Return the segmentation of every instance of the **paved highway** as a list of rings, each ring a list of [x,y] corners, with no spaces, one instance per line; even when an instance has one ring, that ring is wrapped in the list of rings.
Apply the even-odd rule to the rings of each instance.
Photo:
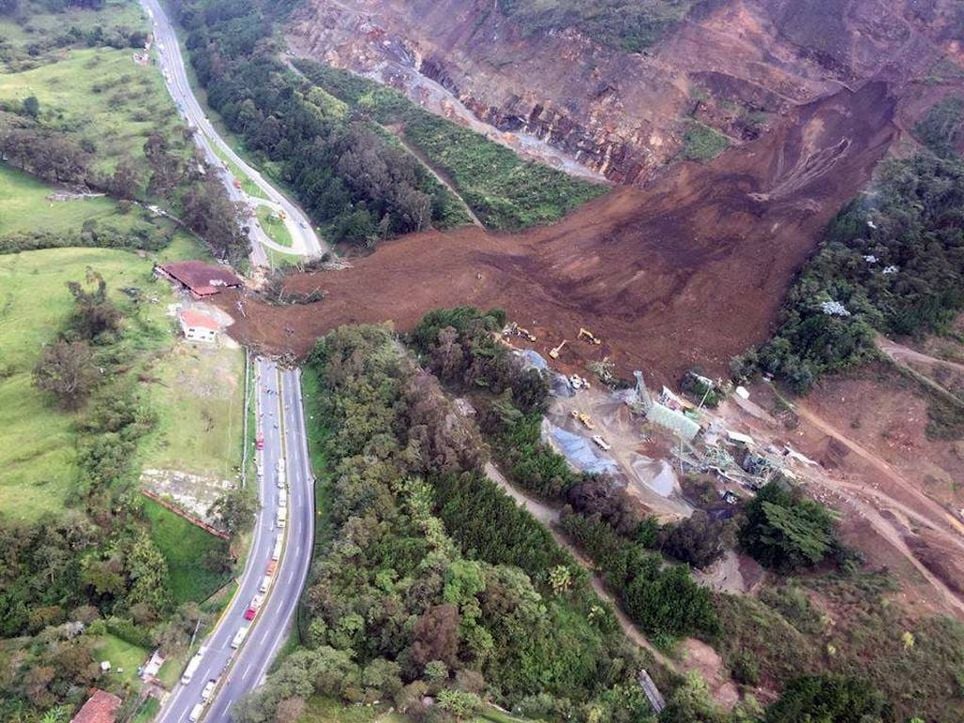
[[[187,76],[183,59],[174,29],[158,0],[140,0],[152,22],[158,61],[164,75],[168,89],[188,123],[196,130],[195,137],[209,164],[218,171],[232,200],[243,203],[252,214],[249,224],[249,233],[252,243],[251,261],[259,266],[269,265],[265,247],[280,253],[293,254],[309,258],[318,256],[328,249],[314,231],[306,215],[233,151],[211,124],[193,93]],[[292,239],[292,247],[284,247],[274,242],[260,225],[254,213],[257,205],[265,205],[284,214],[284,221]],[[235,178],[224,165],[218,152],[227,159],[261,190],[267,200],[249,195],[235,186]]]
[[[157,720],[166,723],[185,723],[201,699],[202,691],[210,679],[219,683],[201,718],[206,723],[220,723],[231,720],[230,710],[237,701],[259,685],[289,630],[309,569],[313,543],[313,483],[308,455],[299,370],[281,370],[270,360],[257,358],[255,372],[258,406],[258,433],[264,440],[264,448],[257,453],[259,495],[261,504],[248,557],[236,594],[213,630],[202,643],[205,651],[198,668],[188,683],[179,683],[165,701]],[[285,536],[284,550],[265,599],[253,621],[246,620],[244,614],[260,591],[279,536]],[[278,482],[278,459],[284,459],[287,482],[287,523],[282,530],[276,526],[280,490]],[[239,649],[232,648],[232,641],[242,627],[249,629]]]

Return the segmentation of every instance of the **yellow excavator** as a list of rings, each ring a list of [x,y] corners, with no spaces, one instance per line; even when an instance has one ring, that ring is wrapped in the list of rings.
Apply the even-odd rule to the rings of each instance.
[[[566,344],[568,340],[563,340],[559,345],[549,350],[548,355],[553,359],[558,359],[561,351]]]
[[[580,328],[579,331],[578,336],[580,339],[584,339],[591,344],[596,345],[601,344],[601,340],[590,332],[590,331],[584,328]]]

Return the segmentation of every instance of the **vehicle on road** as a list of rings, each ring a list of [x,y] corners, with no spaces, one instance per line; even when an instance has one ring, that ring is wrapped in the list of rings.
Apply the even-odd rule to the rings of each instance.
[[[257,450],[263,450],[265,445],[265,441],[263,437],[260,436],[255,439],[255,446]]]
[[[284,489],[286,485],[286,473],[284,459],[282,458],[277,461],[276,470],[276,481],[277,485],[280,489]]]
[[[190,682],[194,674],[197,670],[203,658],[206,648],[202,646],[196,654],[189,661],[181,677],[181,683],[186,685]]]
[[[276,561],[280,559],[283,548],[283,536],[279,534],[276,538],[274,549],[272,555],[272,560]]]
[[[263,579],[259,588],[260,593],[265,593],[269,590],[272,581],[270,576],[266,575]]]
[[[251,605],[245,612],[243,616],[245,620],[251,621],[255,618],[257,614],[257,609]]]
[[[611,445],[605,439],[598,435],[594,435],[591,440],[598,446],[605,451],[609,451],[611,449]]]
[[[197,723],[201,718],[203,714],[205,706],[203,702],[201,703],[197,703],[192,709],[190,713],[189,718],[190,723]]]
[[[217,683],[217,679],[209,679],[202,691],[201,696],[202,701],[207,702],[209,701],[216,687]]]
[[[285,507],[280,506],[277,511],[276,521],[276,525],[279,529],[283,529],[285,527],[287,518],[287,512]]]
[[[233,649],[238,649],[242,645],[249,630],[249,626],[242,626],[237,632],[231,642],[230,647]]]

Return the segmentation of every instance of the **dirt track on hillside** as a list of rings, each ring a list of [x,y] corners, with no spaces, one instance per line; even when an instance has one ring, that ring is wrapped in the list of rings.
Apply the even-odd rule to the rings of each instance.
[[[587,359],[609,355],[624,374],[638,367],[667,382],[694,365],[712,373],[723,371],[731,357],[766,338],[793,275],[813,248],[824,225],[842,204],[857,194],[894,137],[894,103],[884,83],[870,83],[855,92],[846,90],[793,111],[779,128],[758,141],[725,153],[709,164],[679,163],[645,189],[621,188],[576,210],[557,224],[517,234],[491,234],[477,228],[415,234],[381,245],[374,254],[354,260],[351,270],[291,275],[285,286],[291,291],[325,290],[325,300],[308,306],[271,307],[252,296],[243,300],[244,318],[239,318],[236,294],[222,294],[218,303],[236,317],[232,336],[269,352],[303,355],[324,331],[344,323],[392,321],[405,330],[430,308],[463,304],[506,308],[510,317],[535,332],[541,352],[565,338],[571,339],[560,361],[574,366]],[[594,347],[573,343],[580,326],[591,328],[605,343]]]

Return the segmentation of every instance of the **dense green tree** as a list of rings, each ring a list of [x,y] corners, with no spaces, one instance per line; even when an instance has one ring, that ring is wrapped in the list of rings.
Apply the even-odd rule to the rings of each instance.
[[[821,374],[840,370],[874,357],[875,329],[887,334],[902,335],[944,331],[964,304],[964,188],[964,163],[957,157],[941,158],[926,152],[910,158],[889,160],[880,165],[871,191],[850,203],[829,225],[820,249],[804,268],[789,293],[782,309],[780,327],[772,340],[743,360],[778,376],[796,391],[805,392]]]
[[[102,274],[87,266],[85,281],[90,290],[80,283],[75,281],[67,282],[67,286],[74,299],[73,315],[68,323],[70,330],[76,332],[82,340],[97,343],[102,335],[110,334],[118,330],[122,317],[121,312],[108,297],[107,284]]]
[[[881,693],[863,679],[826,674],[799,677],[787,684],[779,700],[767,709],[765,719],[768,723],[868,723],[881,720],[887,708],[886,701]]]
[[[722,521],[714,519],[703,510],[695,510],[691,516],[671,525],[658,536],[662,551],[677,559],[686,562],[695,567],[705,568],[723,556],[727,539],[733,535],[727,533],[727,525]]]
[[[740,540],[745,549],[762,564],[782,570],[790,570],[819,563],[834,551],[838,545],[835,533],[835,521],[831,511],[818,503],[804,498],[799,491],[790,489],[785,482],[779,480],[766,484],[745,507],[745,521],[740,532]]]
[[[40,110],[40,104],[36,96],[31,95],[25,98],[22,102],[22,107],[23,113],[30,117],[35,119],[39,116]]]
[[[167,564],[161,552],[147,534],[141,533],[136,538],[127,554],[126,567],[131,584],[127,600],[131,605],[141,603],[156,611],[165,610],[171,602]]]
[[[100,375],[94,362],[93,355],[87,343],[82,341],[72,342],[57,340],[43,349],[33,372],[34,382],[37,388],[52,395],[60,407],[69,411],[77,410],[86,402],[97,383]]]
[[[251,525],[259,505],[256,497],[250,493],[240,488],[237,488],[224,493],[217,498],[212,506],[211,511],[229,534],[235,535],[248,529]]]

